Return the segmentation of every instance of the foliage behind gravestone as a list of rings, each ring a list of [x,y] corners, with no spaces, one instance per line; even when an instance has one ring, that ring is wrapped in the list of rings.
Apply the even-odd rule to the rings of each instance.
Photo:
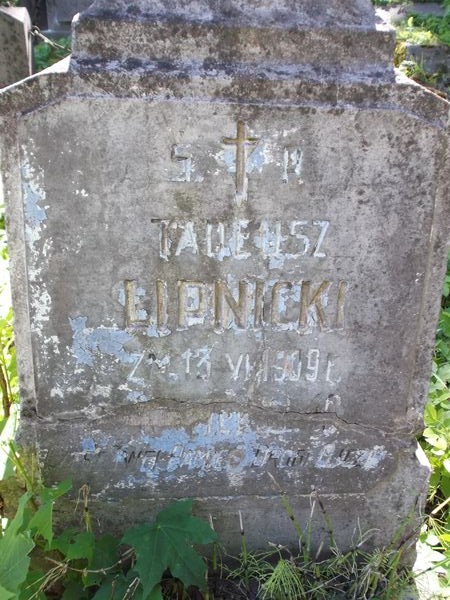
[[[432,471],[427,509],[427,523],[422,532],[421,539],[428,547],[434,563],[442,562],[439,568],[439,576],[444,587],[450,585],[450,258],[443,291],[442,308],[437,333],[435,350],[433,362],[433,373],[431,379],[428,400],[425,410],[425,428],[421,442],[432,467]]]
[[[71,51],[71,41],[69,37],[63,37],[56,40],[51,40],[47,38],[45,40],[38,43],[34,46],[34,53],[35,71],[38,72],[53,65],[54,64],[69,55]]]

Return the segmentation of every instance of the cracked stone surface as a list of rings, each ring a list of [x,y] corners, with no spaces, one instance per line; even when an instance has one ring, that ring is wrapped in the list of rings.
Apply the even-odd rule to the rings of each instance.
[[[427,485],[428,468],[416,453],[415,434],[420,430],[446,257],[448,103],[395,74],[390,64],[391,33],[377,29],[369,2],[343,2],[340,26],[330,27],[325,3],[293,3],[246,5],[232,1],[227,12],[219,2],[166,3],[164,20],[158,3],[138,2],[97,2],[75,24],[75,54],[68,71],[37,77],[0,97],[4,130],[1,156],[13,262],[13,284],[23,407],[21,443],[36,446],[48,482],[72,475],[75,489],[87,482],[92,490],[92,511],[104,530],[117,530],[144,518],[174,498],[194,496],[199,514],[211,514],[228,547],[239,547],[239,509],[243,512],[250,545],[295,544],[295,534],[279,500],[279,487],[286,491],[302,522],[308,520],[312,492],[322,495],[342,548],[354,543],[355,526],[376,529],[371,545],[385,544],[404,518],[419,506]],[[327,540],[322,516],[314,514],[313,539],[317,545]],[[318,56],[325,39],[336,49]],[[354,52],[364,45],[363,58]]]

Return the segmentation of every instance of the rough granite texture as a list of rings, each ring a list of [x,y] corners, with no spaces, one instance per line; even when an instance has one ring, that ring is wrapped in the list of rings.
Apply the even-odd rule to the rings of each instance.
[[[76,23],[75,57],[68,72],[32,78],[1,95],[3,185],[8,206],[18,353],[23,403],[21,443],[37,446],[44,476],[49,483],[72,475],[75,490],[85,482],[91,486],[92,510],[104,531],[146,519],[173,498],[193,496],[199,514],[210,514],[229,549],[240,547],[238,510],[242,510],[250,546],[264,546],[268,541],[295,544],[295,535],[271,477],[286,491],[302,523],[307,521],[312,490],[321,494],[342,548],[353,544],[355,527],[376,529],[371,545],[386,544],[404,519],[421,508],[429,470],[416,456],[415,435],[421,427],[447,250],[449,104],[386,67],[392,36],[376,31],[368,2],[342,2],[340,27],[328,27],[333,3],[270,3],[226,5],[213,2],[167,2],[165,19],[157,2],[98,2]],[[349,47],[338,45],[340,68],[333,70],[331,54],[316,60],[314,36],[337,40],[345,29]],[[316,544],[327,540],[324,519],[315,514],[313,534]],[[160,27],[176,23],[177,35],[152,46]],[[130,58],[137,34],[141,46],[155,49],[152,56]],[[361,46],[374,61],[369,66],[349,51]],[[259,63],[266,41],[277,38],[279,43],[266,48],[267,61]],[[295,46],[300,31],[313,46]],[[188,5],[193,19],[185,23]]]

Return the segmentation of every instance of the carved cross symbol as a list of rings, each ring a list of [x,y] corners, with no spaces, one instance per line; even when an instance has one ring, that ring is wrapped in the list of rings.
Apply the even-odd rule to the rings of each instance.
[[[235,138],[222,137],[222,143],[229,145],[236,145],[236,200],[238,204],[247,200],[247,181],[246,170],[247,160],[250,153],[248,151],[250,146],[256,146],[260,138],[251,138],[247,137],[247,131],[246,122],[239,120],[237,123],[237,134]]]

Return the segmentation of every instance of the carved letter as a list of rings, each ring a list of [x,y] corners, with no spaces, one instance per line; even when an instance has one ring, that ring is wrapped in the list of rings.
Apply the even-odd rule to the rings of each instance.
[[[206,301],[205,284],[197,281],[178,281],[178,326],[182,328],[188,327],[195,324],[203,324],[206,316]]]
[[[282,179],[283,183],[288,183],[289,178],[289,174],[295,174],[298,178],[298,183],[300,184],[304,183],[300,177],[302,169],[303,155],[301,148],[289,147],[285,147],[283,155],[283,172]]]
[[[256,279],[255,288],[254,311],[254,327],[257,328],[263,327],[264,295],[264,288],[265,286],[264,281]]]
[[[144,319],[139,319],[136,309],[136,282],[133,280],[125,280],[124,284],[125,298],[125,324],[126,328],[130,327],[137,324],[143,324],[147,321]]]
[[[301,288],[301,297],[299,323],[300,327],[305,327],[308,323],[308,313],[310,308],[314,306],[318,324],[322,327],[326,327],[327,323],[322,300],[323,295],[328,291],[331,285],[331,281],[323,281],[315,292],[311,291],[311,281],[303,281]]]
[[[279,325],[285,323],[285,322],[281,320],[281,314],[285,312],[285,298],[282,297],[281,292],[283,290],[288,290],[292,289],[292,282],[278,282],[274,284],[272,291],[271,319],[271,325]]]
[[[161,280],[157,280],[156,285],[157,309],[157,326],[158,330],[166,330],[167,328],[168,317],[167,308],[167,283]]]
[[[316,220],[312,222],[315,225],[320,225],[321,229],[318,239],[313,250],[313,256],[318,258],[322,258],[326,256],[326,254],[320,251],[321,246],[323,242],[330,223],[327,221],[320,221]]]
[[[192,254],[198,254],[198,249],[197,238],[196,234],[194,230],[194,226],[193,222],[187,221],[184,226],[180,225],[178,227],[182,229],[182,234],[181,234],[175,254],[176,256],[180,255],[181,251],[187,248],[192,248]]]
[[[338,329],[344,329],[344,309],[346,293],[349,284],[345,281],[340,281],[338,285],[338,293],[336,315],[336,320],[335,327]]]
[[[248,283],[245,281],[239,281],[239,299],[237,303],[233,297],[230,290],[224,282],[219,280],[215,282],[215,320],[216,328],[221,329],[224,327],[224,315],[225,301],[231,310],[235,318],[237,326],[241,328],[246,328],[247,322]]]

